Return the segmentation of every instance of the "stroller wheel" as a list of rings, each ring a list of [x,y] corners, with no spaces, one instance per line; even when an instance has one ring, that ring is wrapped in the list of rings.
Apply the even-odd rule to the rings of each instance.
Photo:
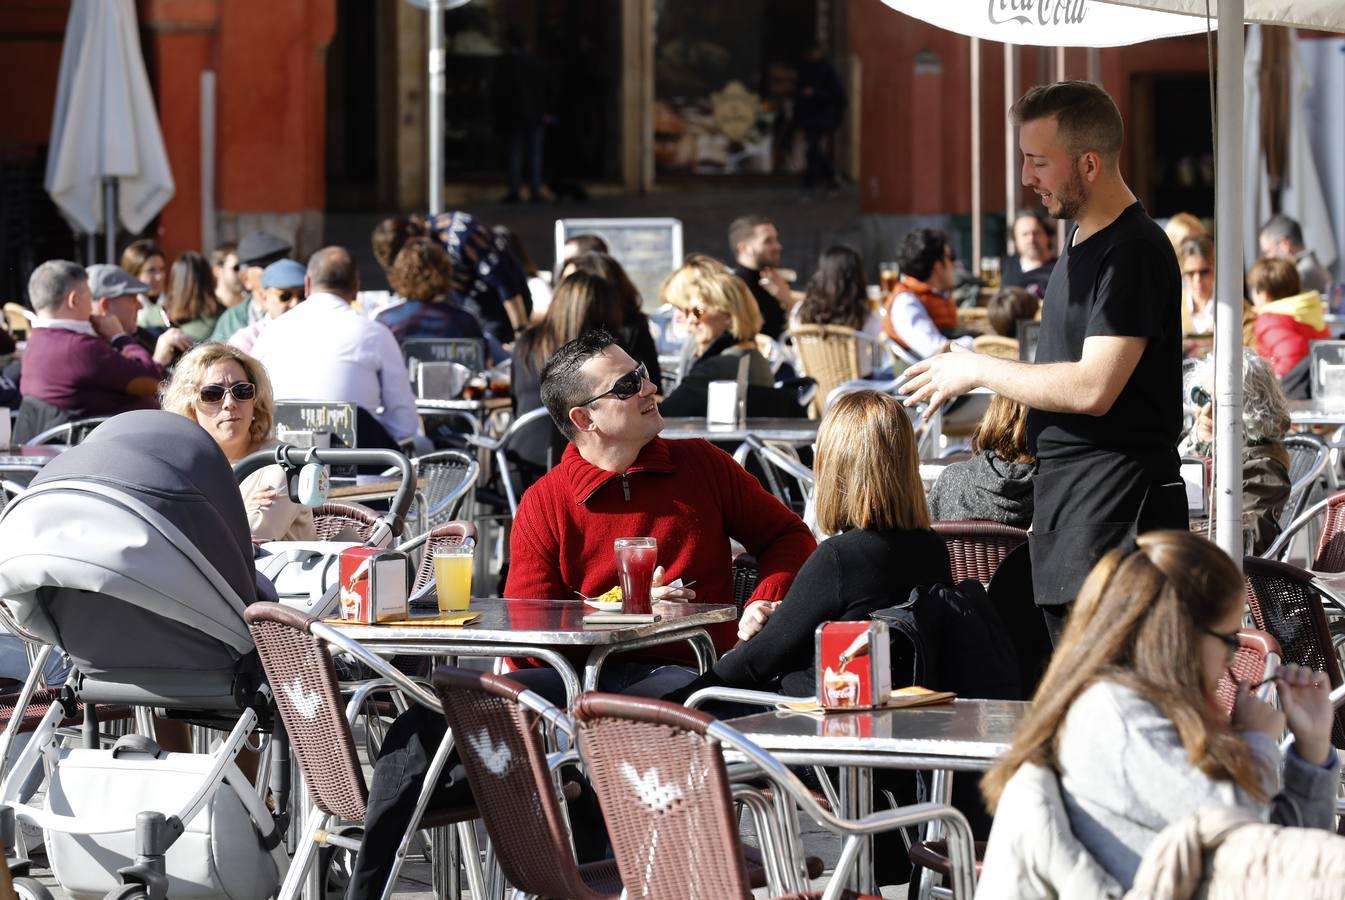
[[[15,895],[20,900],[53,900],[53,893],[39,881],[32,878],[22,877],[13,879],[12,883]]]
[[[328,845],[319,851],[318,863],[323,883],[323,890],[320,896],[327,898],[337,898],[344,897],[351,878],[356,855],[353,851]]]
[[[148,900],[148,892],[145,885],[132,883],[119,886],[110,891],[105,895],[104,900]]]

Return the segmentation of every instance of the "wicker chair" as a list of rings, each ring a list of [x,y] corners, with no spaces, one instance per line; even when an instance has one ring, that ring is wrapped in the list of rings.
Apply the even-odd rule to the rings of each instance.
[[[1216,690],[1216,697],[1221,708],[1231,716],[1236,698],[1238,686],[1234,679],[1254,685],[1259,684],[1272,675],[1280,665],[1280,647],[1274,637],[1263,631],[1244,629],[1238,635],[1241,646],[1229,667],[1229,672],[1220,677]]]
[[[102,416],[72,420],[49,428],[23,442],[27,446],[32,446],[54,444],[76,445],[80,443],[100,425],[111,417]]]
[[[973,578],[988,586],[997,568],[1008,554],[1027,540],[1027,533],[1024,529],[986,521],[965,520],[934,522],[930,527],[943,537],[948,550],[955,583]]]
[[[292,863],[279,892],[277,900],[291,900],[299,894],[320,842],[350,849],[359,847],[356,835],[367,813],[368,789],[354,743],[352,723],[372,694],[395,689],[437,712],[441,709],[435,697],[384,661],[316,619],[281,604],[264,602],[251,605],[244,614],[274,695],[278,711],[308,786],[312,804],[302,819],[305,827]],[[428,804],[451,747],[451,735],[446,735],[428,770],[411,825],[395,855],[388,882],[395,882],[414,830],[458,824],[473,896],[485,896],[485,880],[476,851],[476,834],[471,822],[479,815],[472,804],[429,809]],[[363,683],[347,704],[342,695],[329,645],[354,657],[383,677]]]
[[[974,337],[972,349],[976,352],[1000,358],[1018,360],[1020,353],[1019,343],[1016,338],[1006,337],[995,334],[987,334]]]
[[[438,526],[458,518],[478,478],[479,462],[471,455],[459,450],[445,450],[425,455],[413,460],[418,482],[424,485],[420,493],[424,501],[424,509],[421,508],[420,497],[408,518],[410,531],[414,533],[431,531]]]
[[[1329,449],[1321,438],[1308,433],[1296,433],[1285,436],[1283,443],[1291,461],[1288,473],[1291,487],[1289,498],[1280,516],[1279,522],[1281,529],[1285,529],[1306,509],[1311,498],[1312,490],[1325,467],[1329,457]]]
[[[1289,564],[1248,556],[1244,561],[1244,574],[1249,608],[1256,628],[1270,634],[1279,644],[1283,661],[1325,672],[1333,689],[1342,685],[1342,672],[1334,651],[1322,600],[1323,594],[1313,583],[1310,573]],[[1345,747],[1345,710],[1337,709],[1332,733],[1333,746]]]
[[[1283,560],[1297,534],[1310,525],[1318,525],[1320,532],[1311,567],[1316,572],[1345,572],[1345,491],[1337,491],[1306,509],[1284,528],[1273,544],[1263,554],[1264,558]]]
[[[738,610],[739,616],[754,592],[759,580],[759,567],[755,557],[747,553],[741,553],[733,558],[732,582],[733,586],[733,601]]]
[[[398,551],[409,552],[419,548],[423,548],[421,560],[417,567],[412,590],[413,595],[426,586],[434,578],[434,569],[433,558],[436,551],[445,547],[460,545],[470,538],[475,543],[477,539],[477,530],[474,524],[466,521],[449,521],[397,547]]]
[[[380,515],[377,512],[360,504],[339,502],[327,502],[316,507],[313,512],[315,529],[320,541],[345,540],[357,540],[363,542],[368,540]]]
[[[953,884],[956,896],[970,900],[975,883],[971,830],[962,814],[950,806],[926,804],[874,813],[858,821],[842,820],[821,807],[791,771],[730,727],[700,712],[662,701],[587,692],[573,705],[579,745],[604,815],[627,897],[648,900],[675,898],[750,898],[751,894],[733,806],[734,800],[746,803],[755,816],[764,856],[778,883],[772,885],[792,897],[808,897],[803,860],[796,821],[785,828],[759,790],[731,785],[722,753],[725,747],[747,758],[771,785],[822,827],[846,839],[832,879],[846,879],[859,854],[862,838],[876,833],[936,819],[948,825],[953,863]]]
[[[554,766],[549,762],[539,727],[546,723],[570,735],[572,728],[563,712],[509,678],[443,666],[435,671],[432,680],[452,732],[458,736],[457,747],[493,849],[507,881],[518,891],[542,897],[565,897],[580,900],[606,900],[620,895],[622,886],[615,862],[609,860],[581,865],[575,861],[569,838],[570,830]]]
[[[854,329],[835,325],[797,325],[789,331],[802,374],[814,379],[817,388],[813,400],[809,405],[809,414],[813,419],[820,416],[823,403],[832,390],[844,383],[868,374],[864,361],[871,361],[874,353],[870,345],[874,343],[872,338]]]

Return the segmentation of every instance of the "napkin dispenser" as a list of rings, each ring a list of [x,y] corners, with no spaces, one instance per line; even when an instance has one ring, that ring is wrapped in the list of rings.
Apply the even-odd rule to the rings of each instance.
[[[364,624],[373,624],[407,618],[410,577],[409,559],[405,553],[358,545],[341,551],[339,566],[340,588],[339,618],[343,621]]]
[[[880,620],[850,622],[823,622],[816,630],[817,702],[825,709],[865,709],[883,705],[891,693],[891,668],[888,626]]]

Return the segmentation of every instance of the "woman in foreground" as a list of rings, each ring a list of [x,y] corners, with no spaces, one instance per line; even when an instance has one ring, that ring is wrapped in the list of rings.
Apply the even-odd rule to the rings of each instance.
[[[1249,694],[1249,685],[1240,683],[1231,721],[1215,701],[1216,684],[1233,659],[1243,615],[1244,584],[1238,569],[1214,544],[1182,531],[1149,533],[1106,554],[1088,576],[1053,659],[1013,745],[981,782],[989,807],[997,813],[978,896],[1037,896],[1045,880],[1053,897],[1080,865],[1064,871],[1042,863],[1072,838],[1120,886],[1129,889],[1144,851],[1163,828],[1210,805],[1242,807],[1276,823],[1332,829],[1339,763],[1330,742],[1333,715],[1326,675],[1292,665],[1281,667],[1276,679],[1283,712]],[[1068,820],[1057,828],[1023,833],[1032,782],[1055,781]],[[1295,740],[1283,758],[1276,744],[1286,724]]]

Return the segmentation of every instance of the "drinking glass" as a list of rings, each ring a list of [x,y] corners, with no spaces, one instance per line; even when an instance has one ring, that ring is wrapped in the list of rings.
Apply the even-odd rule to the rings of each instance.
[[[628,614],[646,614],[652,611],[651,600],[652,576],[657,564],[657,542],[653,537],[619,538],[614,543],[619,582],[622,592],[622,612]]]
[[[470,604],[473,564],[474,546],[465,544],[446,547],[436,550],[433,556],[438,608],[441,613],[466,610]]]
[[[888,261],[879,263],[880,286],[884,295],[890,295],[895,288],[899,280],[900,274],[900,268],[897,262]]]

